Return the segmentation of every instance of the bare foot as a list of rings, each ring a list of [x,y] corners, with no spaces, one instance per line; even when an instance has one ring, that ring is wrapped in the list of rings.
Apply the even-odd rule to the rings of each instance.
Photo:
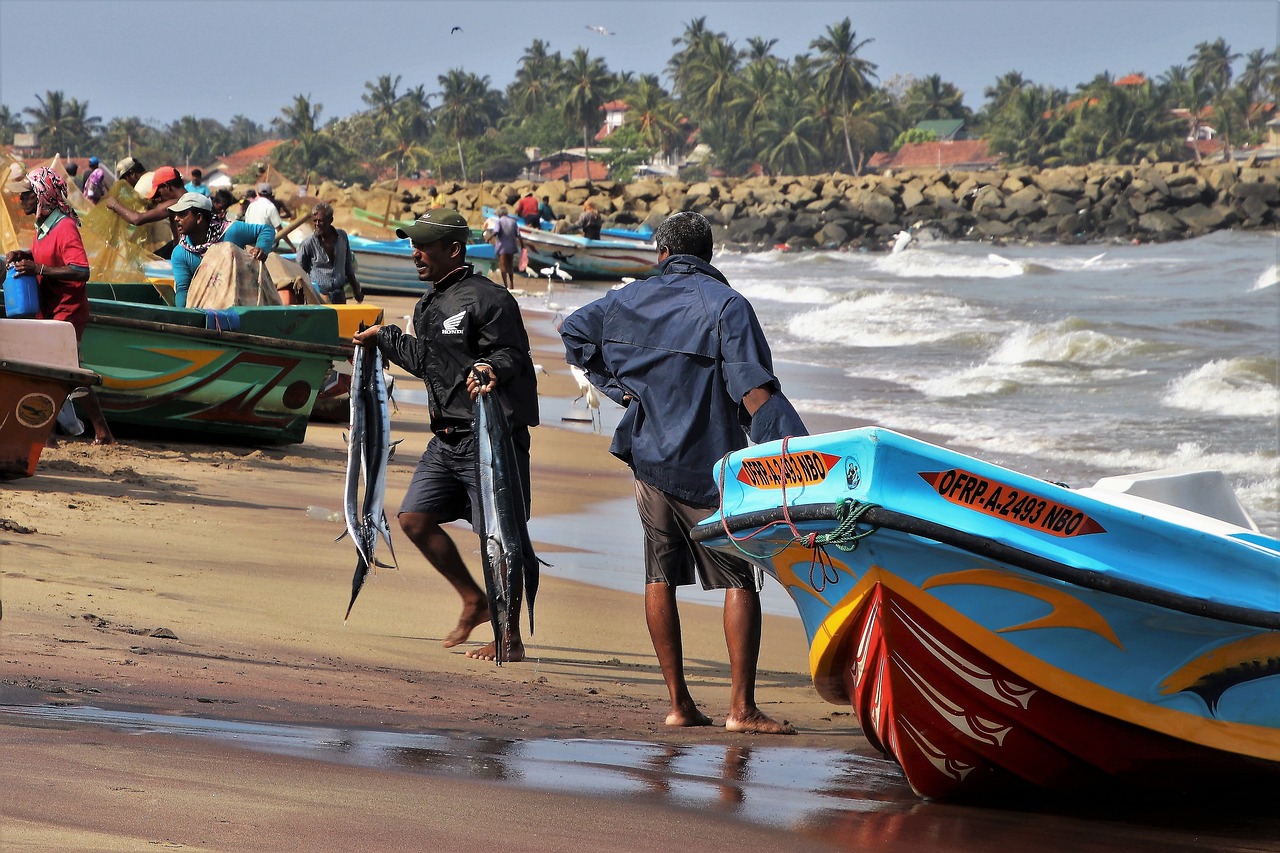
[[[444,639],[442,643],[444,648],[451,648],[465,642],[474,628],[489,621],[488,609],[464,608],[457,625]]]
[[[496,660],[496,642],[492,642],[486,645],[466,653],[467,657],[472,659],[492,661]],[[525,650],[521,640],[517,636],[504,657],[504,662],[522,662],[525,658]]]
[[[92,445],[99,446],[113,445],[117,443],[113,435],[109,434],[105,436],[96,437],[92,442]]]
[[[792,735],[796,734],[796,730],[787,721],[777,722],[756,709],[740,717],[729,716],[726,720],[725,728],[728,732],[759,734],[771,734]]]
[[[695,707],[674,709],[666,716],[665,725],[675,727],[689,727],[708,726],[712,725],[712,720]]]

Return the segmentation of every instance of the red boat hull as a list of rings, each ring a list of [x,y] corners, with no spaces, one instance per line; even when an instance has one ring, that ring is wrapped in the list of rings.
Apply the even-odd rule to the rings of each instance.
[[[988,797],[998,792],[1026,790],[1028,783],[1048,790],[1097,792],[1101,788],[1185,789],[1214,783],[1214,779],[1239,783],[1242,776],[1241,757],[1135,726],[1083,707],[1032,684],[967,643],[926,610],[940,606],[907,589],[896,591],[883,583],[875,583],[852,615],[835,662],[864,734],[877,747],[898,761],[914,791],[929,798]]]

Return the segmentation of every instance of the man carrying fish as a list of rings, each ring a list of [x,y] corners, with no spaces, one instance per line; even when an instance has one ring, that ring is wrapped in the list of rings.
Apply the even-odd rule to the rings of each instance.
[[[464,256],[470,226],[456,210],[435,207],[396,234],[411,241],[419,279],[435,284],[414,308],[412,336],[391,325],[375,326],[354,335],[355,344],[375,343],[387,359],[425,381],[433,437],[418,464],[398,515],[402,530],[461,596],[463,607],[457,626],[442,641],[447,649],[466,641],[474,628],[490,620],[486,593],[473,579],[450,536],[440,525],[463,518],[479,530],[482,508],[477,469],[477,438],[472,432],[476,396],[483,390],[495,396],[508,420],[522,486],[526,518],[530,504],[529,473],[530,427],[538,425],[537,385],[528,336],[516,301],[507,290],[475,272]],[[501,658],[506,661],[523,661],[524,649],[518,630],[518,620],[513,620],[511,639]],[[468,653],[469,657],[494,661],[498,656],[494,642]]]
[[[626,408],[609,450],[633,469],[637,505],[644,534],[646,621],[670,698],[667,726],[704,726],[713,723],[691,697],[685,677],[676,588],[700,580],[704,589],[725,589],[724,624],[731,671],[730,705],[725,724],[728,731],[792,735],[795,729],[764,714],[755,704],[754,690],[761,635],[760,572],[744,560],[716,552],[690,540],[690,528],[713,513],[720,500],[712,470],[724,454],[748,445],[808,433],[773,373],[770,349],[752,307],[711,263],[713,240],[710,224],[698,213],[682,212],[669,217],[655,232],[660,274],[612,292],[568,316],[561,328],[569,364],[583,369],[591,383]]]

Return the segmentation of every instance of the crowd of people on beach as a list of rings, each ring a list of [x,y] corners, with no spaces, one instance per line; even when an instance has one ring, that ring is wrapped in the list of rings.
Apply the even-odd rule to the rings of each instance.
[[[636,506],[644,536],[645,620],[669,695],[668,726],[705,726],[713,723],[693,699],[685,675],[676,590],[691,583],[725,591],[725,630],[732,689],[724,726],[731,731],[786,734],[795,730],[755,706],[756,670],[761,641],[760,570],[744,559],[710,550],[690,539],[691,528],[713,513],[718,501],[713,464],[727,453],[755,443],[808,433],[774,373],[770,348],[751,305],[712,263],[712,226],[696,212],[671,215],[655,232],[659,274],[610,292],[572,313],[560,326],[568,363],[625,409],[609,450],[634,473]],[[528,193],[512,211],[501,206],[489,227],[498,249],[501,284],[477,273],[465,257],[470,225],[456,209],[434,206],[395,234],[410,241],[420,280],[433,283],[414,308],[412,335],[389,323],[362,330],[352,338],[356,346],[377,346],[386,359],[421,379],[427,388],[430,437],[397,514],[402,531],[459,595],[462,607],[456,627],[442,639],[446,649],[462,644],[490,618],[488,596],[472,576],[444,524],[465,519],[478,529],[482,508],[473,425],[477,395],[493,393],[510,424],[526,518],[531,508],[530,429],[539,423],[536,372],[520,308],[511,292],[512,260],[521,247],[520,223],[536,228],[551,206]],[[259,183],[251,198],[238,201],[226,190],[209,191],[197,170],[186,181],[174,166],[162,166],[151,173],[150,187],[137,188],[147,169],[132,156],[115,165],[120,189],[96,199],[133,227],[167,220],[174,238],[166,250],[173,269],[176,305],[185,306],[193,277],[213,248],[229,244],[261,262],[277,243],[283,225],[270,183]],[[89,265],[66,183],[54,169],[42,166],[7,183],[38,227],[32,248],[11,251],[6,259],[12,273],[37,276],[41,317],[73,323],[79,339],[87,320]],[[298,261],[332,302],[344,301],[347,286],[363,299],[345,232],[333,227],[333,206],[321,202],[310,215],[315,232],[298,247]],[[527,655],[517,624],[511,634],[467,652],[470,658],[519,662]],[[97,444],[115,441],[93,393],[85,401]],[[599,232],[589,203],[578,227]],[[97,194],[96,169],[84,180]]]

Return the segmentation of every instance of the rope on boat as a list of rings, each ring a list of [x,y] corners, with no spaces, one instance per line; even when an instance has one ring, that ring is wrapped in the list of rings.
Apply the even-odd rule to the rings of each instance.
[[[813,551],[809,574],[809,585],[817,592],[822,592],[826,584],[838,582],[838,575],[830,558],[825,549],[829,546],[850,553],[856,550],[861,540],[876,532],[880,526],[869,522],[867,529],[859,531],[858,527],[866,513],[879,506],[873,503],[863,503],[851,498],[844,498],[835,504],[835,528],[825,533],[802,533],[791,518],[786,491],[787,473],[788,437],[782,439],[781,459],[783,472],[781,502],[783,520],[771,522],[744,536],[737,536],[729,529],[727,516],[724,512],[724,486],[728,455],[722,458],[719,482],[721,523],[726,537],[741,554],[754,559],[772,559],[795,543]],[[749,552],[739,544],[762,534],[778,526],[786,526],[791,530],[792,537],[771,553],[760,555]]]

